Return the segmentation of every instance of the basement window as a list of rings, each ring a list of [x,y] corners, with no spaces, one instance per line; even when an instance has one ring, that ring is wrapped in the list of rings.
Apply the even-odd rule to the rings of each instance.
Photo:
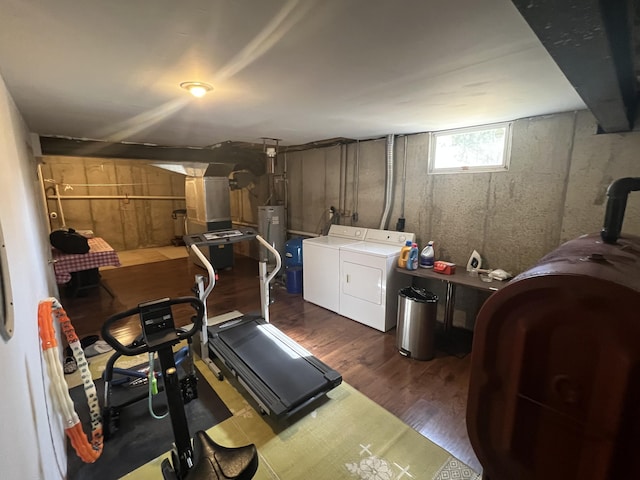
[[[444,173],[487,172],[504,171],[508,170],[510,157],[512,129],[512,122],[505,123],[434,132],[430,136],[429,165],[429,173],[435,174]]]

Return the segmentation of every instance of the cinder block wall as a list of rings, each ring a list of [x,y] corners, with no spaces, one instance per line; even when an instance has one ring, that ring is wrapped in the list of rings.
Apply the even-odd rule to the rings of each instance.
[[[430,240],[435,240],[437,257],[465,265],[473,249],[479,250],[488,266],[518,273],[535,264],[538,259],[564,242],[581,234],[597,231],[602,227],[607,187],[615,179],[627,176],[640,176],[640,133],[596,135],[596,122],[588,112],[560,114],[515,121],[510,169],[506,172],[486,173],[427,174],[428,134],[407,135],[407,156],[404,216],[406,220],[405,231],[416,232],[420,247]],[[347,145],[347,166],[341,165],[340,146],[286,154],[289,195],[289,228],[316,234],[331,205],[338,207],[341,191],[348,216],[341,223],[379,229],[383,210],[386,167],[386,138]],[[402,175],[405,139],[396,136],[394,198],[388,229],[393,229],[401,213]],[[623,232],[640,235],[640,194],[630,195]],[[356,154],[359,158],[358,189],[354,188]],[[341,170],[347,172],[346,189],[341,181]],[[357,221],[352,220],[357,197]]]
[[[427,174],[429,134],[408,135],[406,144],[405,231],[416,232],[420,249],[430,240],[435,241],[437,258],[454,262],[464,268],[473,249],[479,250],[488,268],[501,268],[516,274],[532,266],[544,255],[566,241],[585,233],[596,232],[602,228],[608,185],[617,178],[640,175],[640,133],[596,135],[596,121],[588,111],[581,111],[517,120],[514,125],[510,167],[507,172],[487,173]],[[347,218],[342,223],[379,229],[383,210],[386,169],[385,138],[348,145],[345,159],[339,146],[286,154],[289,191],[289,229],[318,233],[319,223],[331,205],[339,207],[340,198],[349,217],[357,210],[357,221]],[[394,229],[402,207],[402,173],[405,150],[405,137],[395,137],[395,194],[388,229]],[[466,289],[459,289],[455,324],[471,327],[482,295]],[[640,235],[640,193],[630,195],[623,230],[626,234]],[[429,282],[429,289],[443,295],[442,282]]]
[[[429,239],[435,241],[437,258],[454,262],[464,268],[473,249],[479,250],[488,268],[501,268],[516,274],[532,266],[544,255],[566,241],[586,233],[599,231],[602,227],[608,185],[617,178],[640,175],[640,132],[596,135],[596,121],[587,110],[518,120],[514,124],[510,171],[494,173],[426,174],[430,135],[423,133],[406,136],[406,179],[404,205],[405,231],[416,232],[421,249]],[[287,225],[289,230],[319,234],[328,220],[329,207],[333,206],[344,213],[341,223],[379,229],[384,205],[386,166],[386,138],[344,145],[288,153],[281,147],[277,165],[279,176],[286,170],[288,202]],[[66,200],[63,206],[68,225],[80,229],[90,229],[120,250],[169,244],[177,228],[170,212],[185,206],[183,201]],[[131,183],[131,187],[74,187],[74,194],[123,194],[184,196],[184,177],[137,161],[88,158],[45,157],[42,176],[71,184],[98,184]],[[262,175],[247,188],[230,192],[232,220],[257,225],[257,206],[265,204],[269,192],[267,175]],[[402,208],[402,177],[405,154],[405,136],[395,138],[394,200],[387,229],[394,229]],[[478,306],[485,295],[466,289],[459,289],[454,324],[472,328]],[[623,232],[640,236],[640,193],[630,194]],[[239,245],[237,252],[257,257],[256,245]],[[443,296],[443,282],[429,282],[424,286]],[[49,210],[58,208],[50,199]]]

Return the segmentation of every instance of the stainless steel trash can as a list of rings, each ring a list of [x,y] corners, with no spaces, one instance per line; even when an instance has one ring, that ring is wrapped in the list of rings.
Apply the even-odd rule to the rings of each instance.
[[[425,290],[407,286],[399,291],[397,319],[397,348],[402,355],[419,360],[429,360],[433,358],[435,353],[435,333],[438,296]]]

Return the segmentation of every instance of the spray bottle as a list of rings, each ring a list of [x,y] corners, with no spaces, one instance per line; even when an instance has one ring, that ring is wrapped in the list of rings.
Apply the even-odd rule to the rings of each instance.
[[[434,254],[433,241],[429,241],[426,246],[422,251],[420,255],[419,266],[422,268],[433,268],[434,264]]]

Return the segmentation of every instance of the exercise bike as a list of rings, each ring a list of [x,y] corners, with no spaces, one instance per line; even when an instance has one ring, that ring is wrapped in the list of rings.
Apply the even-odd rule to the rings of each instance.
[[[171,461],[165,459],[162,463],[162,472],[164,480],[184,480],[224,479],[247,480],[252,478],[258,467],[257,449],[253,444],[236,448],[229,448],[217,444],[203,431],[197,432],[192,446],[184,406],[182,393],[174,356],[173,346],[184,340],[188,340],[201,329],[205,309],[203,302],[194,297],[181,297],[172,299],[166,298],[140,304],[136,307],[109,317],[102,327],[101,331],[103,339],[121,355],[133,356],[145,353],[157,353],[162,372],[161,377],[168,406],[175,442],[171,454]],[[143,335],[131,345],[124,345],[113,336],[111,329],[116,321],[138,314]],[[193,326],[188,330],[176,329],[171,307],[178,304],[188,304],[197,312],[192,318]]]
[[[162,411],[157,412],[153,402],[157,394],[163,390],[162,383],[158,384],[161,374],[155,367],[155,354],[149,354],[149,360],[147,364],[126,368],[117,367],[116,362],[124,355],[116,350],[110,357],[105,366],[102,376],[104,387],[103,402],[101,410],[104,440],[112,439],[120,428],[121,414],[125,408],[142,401],[148,402],[148,413],[154,418],[160,420],[166,417],[168,413],[166,406],[162,405]],[[192,338],[188,338],[188,345],[181,348],[174,353],[174,361],[179,372],[178,376],[184,405],[198,398],[197,377],[192,354]],[[141,334],[130,346],[134,347],[140,345],[143,338]]]

